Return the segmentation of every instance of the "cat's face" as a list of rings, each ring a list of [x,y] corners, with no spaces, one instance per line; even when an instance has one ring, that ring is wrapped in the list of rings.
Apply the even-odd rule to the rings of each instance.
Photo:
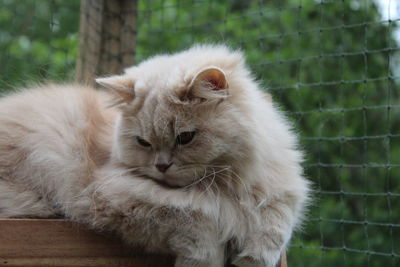
[[[234,161],[246,154],[246,132],[239,122],[239,113],[229,101],[229,88],[224,72],[212,66],[202,70],[188,79],[175,82],[142,82],[136,81],[134,94],[126,95],[126,91],[120,85],[120,96],[128,98],[122,107],[122,114],[118,124],[116,136],[116,155],[119,161],[132,168],[132,172],[168,185],[181,187],[212,180],[217,176],[231,175],[230,171]],[[117,83],[132,86],[124,77],[111,77],[97,81],[107,87],[111,87],[109,83]]]

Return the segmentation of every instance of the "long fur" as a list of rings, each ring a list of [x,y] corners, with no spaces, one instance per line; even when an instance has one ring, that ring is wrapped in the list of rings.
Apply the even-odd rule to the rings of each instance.
[[[112,94],[74,84],[64,85],[45,85],[20,91],[0,99],[0,217],[47,217],[62,213],[71,220],[85,224],[97,230],[114,231],[120,234],[128,243],[145,247],[150,251],[173,253],[177,255],[176,266],[223,266],[228,254],[241,266],[273,266],[278,261],[280,253],[287,245],[294,229],[300,225],[308,198],[309,184],[303,177],[301,165],[302,154],[297,147],[297,141],[287,121],[270,99],[265,97],[247,68],[242,54],[222,46],[203,45],[194,47],[180,53],[153,57],[137,66],[127,69],[123,75],[99,79],[99,83],[111,89]],[[176,145],[177,135],[186,131],[197,131],[189,145]],[[173,163],[166,173],[158,172],[155,163],[164,160]],[[138,136],[148,141],[152,147],[142,147],[137,140]],[[206,68],[210,68],[210,80],[202,80],[207,78]]]

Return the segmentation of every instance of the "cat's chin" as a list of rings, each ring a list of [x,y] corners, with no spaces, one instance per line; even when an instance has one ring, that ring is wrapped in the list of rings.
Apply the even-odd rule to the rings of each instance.
[[[152,180],[159,185],[161,185],[161,186],[173,189],[178,189],[183,188],[193,183],[194,182],[190,182],[184,183],[181,181],[176,181],[176,179],[168,178],[164,179],[160,179],[146,175],[144,176],[146,179],[150,179]]]

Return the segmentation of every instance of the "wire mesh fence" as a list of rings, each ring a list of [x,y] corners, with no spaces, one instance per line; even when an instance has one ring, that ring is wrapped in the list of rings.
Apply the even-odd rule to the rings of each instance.
[[[396,0],[225,0],[139,0],[137,10],[136,33],[136,63],[154,54],[180,50],[198,42],[224,43],[244,51],[257,78],[272,94],[274,99],[286,112],[301,136],[301,145],[306,153],[305,170],[307,177],[314,182],[314,201],[303,230],[294,237],[288,252],[289,266],[400,266],[400,170],[400,3]],[[0,19],[0,88],[8,88],[25,80],[48,79],[62,80],[72,77],[76,57],[79,1],[19,1],[1,0]]]

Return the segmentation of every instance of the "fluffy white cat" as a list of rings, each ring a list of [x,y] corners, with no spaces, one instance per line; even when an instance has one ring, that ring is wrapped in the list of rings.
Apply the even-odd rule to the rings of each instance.
[[[153,57],[137,66],[127,69],[123,75],[97,79],[98,83],[110,90],[105,92],[77,85],[46,85],[19,91],[0,99],[0,217],[46,217],[61,214],[73,221],[85,224],[97,230],[115,231],[131,244],[140,245],[151,251],[177,254],[176,266],[222,266],[230,254],[238,266],[275,266],[281,252],[287,245],[294,229],[300,224],[308,197],[309,185],[302,175],[302,154],[296,146],[296,138],[285,118],[260,89],[247,68],[242,54],[222,46],[203,45],[194,47],[180,53]]]

